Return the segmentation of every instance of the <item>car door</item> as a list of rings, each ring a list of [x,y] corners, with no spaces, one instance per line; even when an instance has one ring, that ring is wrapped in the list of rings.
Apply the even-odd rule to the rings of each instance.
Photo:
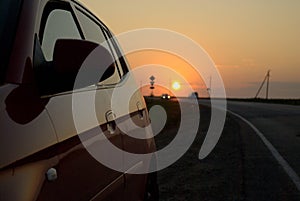
[[[83,124],[86,123],[84,131],[78,133],[73,116],[72,98],[73,90],[67,90],[58,93],[52,93],[48,90],[44,91],[43,97],[49,101],[46,107],[56,132],[59,143],[57,149],[59,160],[59,164],[53,168],[57,171],[57,180],[50,182],[46,182],[43,187],[38,200],[88,200],[92,199],[103,200],[122,200],[123,196],[124,179],[122,173],[113,170],[101,164],[91,155],[83,144],[80,136],[84,136],[85,142],[89,141],[89,148],[92,149],[100,144],[93,142],[93,137],[97,135],[100,128],[108,136],[109,140],[100,143],[106,143],[110,142],[117,146],[122,147],[122,144],[120,132],[116,129],[113,133],[109,133],[108,124],[114,121],[113,117],[108,116],[111,112],[110,100],[107,94],[107,90],[108,86],[112,86],[120,80],[118,73],[114,73],[113,75],[104,81],[102,85],[96,85],[84,88],[75,92],[87,97],[96,92],[96,98],[95,105],[85,105],[85,102],[81,103],[81,107],[92,108],[96,110],[97,120],[97,124],[91,124],[90,117],[85,118]],[[43,10],[39,34],[37,38],[35,51],[41,51],[37,55],[43,55],[47,64],[51,65],[55,44],[58,39],[74,39],[83,40],[88,37],[81,27],[80,23],[74,14],[73,5],[67,2],[57,1],[49,1]],[[55,81],[50,79],[50,83],[46,83],[51,89],[51,84],[56,84]],[[101,38],[101,33],[99,32],[93,36]],[[45,82],[46,77],[39,78],[40,82]],[[122,163],[122,157],[118,160]],[[93,29],[88,32],[92,33]]]
[[[146,139],[137,139],[129,136],[130,132],[134,133],[138,133],[138,135],[146,135],[146,132],[140,132],[140,130],[134,128],[144,128],[150,123],[147,112],[145,102],[139,91],[133,76],[133,74],[129,73],[129,69],[125,57],[123,56],[120,48],[113,36],[107,27],[94,17],[85,12],[80,6],[75,6],[75,13],[79,20],[79,22],[83,27],[83,31],[87,39],[95,42],[102,43],[106,40],[105,44],[111,51],[115,61],[121,81],[113,87],[110,87],[106,90],[108,98],[112,105],[112,109],[115,113],[116,123],[122,128],[118,128],[122,134],[122,149],[126,152],[138,154],[148,153],[152,151],[149,141]],[[143,200],[144,196],[147,176],[146,174],[139,175],[135,174],[128,174],[127,172],[134,169],[143,168],[145,164],[140,159],[134,160],[128,160],[124,157],[124,167],[123,167],[125,182],[124,200],[128,200],[132,201],[139,200]],[[95,33],[100,32],[104,34],[105,38],[100,39]],[[123,95],[129,95],[128,101]],[[132,91],[131,95],[131,89],[137,89]],[[138,127],[132,126],[133,124]]]
[[[112,97],[111,100],[116,103],[117,121],[121,129],[123,144],[123,149],[125,153],[140,154],[152,153],[156,151],[154,140],[152,137],[152,131],[150,128],[150,121],[147,109],[146,104],[137,84],[133,73],[129,70],[129,66],[118,43],[107,28],[103,28],[103,31],[108,39],[110,39],[108,43],[111,48],[120,69],[122,80],[114,89],[109,91],[109,95]],[[124,197],[128,200],[135,201],[144,199],[146,187],[147,174],[132,174],[132,172],[138,172],[147,169],[150,163],[146,158],[134,157],[128,157],[124,153],[124,164],[125,188]]]
[[[125,121],[127,125],[128,123],[127,129],[128,127],[127,133],[123,133],[123,145],[126,152],[137,154],[143,154],[150,153],[154,152],[152,138],[149,136],[152,134],[151,129],[146,128],[150,123],[145,103],[138,89],[132,96],[130,102],[129,101],[130,114],[125,116]],[[126,184],[125,193],[126,197],[130,200],[140,200],[144,199],[144,194],[146,190],[147,174],[133,174],[130,172],[133,172],[141,170],[145,170],[145,166],[149,166],[150,161],[147,160],[146,157],[137,157],[134,159],[130,158],[124,156],[125,179]],[[146,139],[144,138],[150,137],[150,139]],[[143,137],[144,139],[139,139]]]

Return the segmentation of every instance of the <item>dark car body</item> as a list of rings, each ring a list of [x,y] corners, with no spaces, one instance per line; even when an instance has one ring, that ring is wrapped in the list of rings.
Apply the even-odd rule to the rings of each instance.
[[[166,94],[162,94],[161,98],[164,99],[168,100],[172,97],[170,95],[165,93]]]
[[[77,1],[67,0],[3,0],[1,4],[1,32],[0,123],[0,200],[131,200],[142,200],[153,192],[156,192],[155,199],[157,199],[157,187],[155,181],[155,174],[143,174],[137,175],[129,174],[125,171],[139,163],[124,167],[124,172],[114,170],[101,164],[87,150],[79,136],[84,135],[97,136],[97,132],[93,133],[95,127],[100,128],[108,138],[110,143],[126,152],[135,153],[148,153],[156,151],[153,139],[138,140],[128,136],[113,123],[117,121],[125,121],[130,118],[136,125],[143,128],[150,124],[144,99],[138,91],[132,96],[129,105],[124,104],[128,112],[118,116],[114,115],[110,100],[115,87],[122,87],[129,70],[128,65],[110,31],[99,19]],[[112,71],[105,75],[98,86],[96,82],[93,89],[96,93],[95,108],[99,124],[88,128],[86,132],[79,133],[75,126],[72,111],[72,99],[74,76],[65,65],[75,66],[81,63],[93,48],[109,38],[110,56],[115,60]],[[87,94],[91,92],[90,87],[84,87],[76,93]],[[119,163],[123,165],[123,157]],[[93,137],[86,137],[87,141]]]

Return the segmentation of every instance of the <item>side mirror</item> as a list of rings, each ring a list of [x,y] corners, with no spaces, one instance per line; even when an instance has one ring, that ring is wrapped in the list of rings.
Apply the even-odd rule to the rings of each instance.
[[[56,41],[53,57],[53,62],[54,70],[58,78],[61,82],[60,84],[67,88],[63,90],[72,90],[74,86],[75,79],[79,71],[83,67],[82,65],[89,55],[96,49],[96,50],[93,54],[92,61],[88,63],[88,66],[84,66],[84,71],[80,75],[84,77],[79,81],[81,82],[74,87],[80,88],[92,85],[105,80],[110,77],[114,74],[115,70],[114,60],[110,52],[104,47],[95,43],[89,41],[69,39],[60,39]],[[102,73],[99,76],[99,72],[104,72]],[[102,77],[98,77],[101,75],[102,74]]]
[[[93,62],[89,62],[89,65],[84,67],[86,72],[84,78],[75,88],[81,88],[96,84],[110,77],[115,73],[115,69],[114,60],[110,52],[104,47],[98,44],[88,41],[83,40],[67,39],[58,39],[55,44],[52,62],[48,62],[44,66],[41,74],[39,78],[41,86],[40,85],[42,95],[48,95],[73,90],[76,77],[82,66],[87,57],[93,52]],[[99,73],[99,72],[103,71],[101,79]],[[97,50],[94,52],[92,51]]]

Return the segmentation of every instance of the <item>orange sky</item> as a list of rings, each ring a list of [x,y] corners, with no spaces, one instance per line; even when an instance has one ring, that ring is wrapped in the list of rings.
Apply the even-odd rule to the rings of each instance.
[[[178,93],[181,96],[185,96],[191,92],[185,86],[189,84],[195,91],[201,92],[202,95],[208,96],[206,89],[207,88],[203,81],[202,77],[194,70],[192,66],[182,59],[172,54],[160,51],[144,51],[140,51],[127,55],[127,60],[132,62],[132,66],[138,66],[136,67],[147,65],[153,69],[145,74],[139,73],[136,77],[137,82],[143,85],[150,82],[149,77],[154,74],[156,83],[163,85],[165,89],[172,89],[172,83],[176,82],[180,83],[181,87]],[[167,91],[158,90],[161,88],[158,87],[153,91],[154,95],[159,95]],[[171,68],[175,72],[171,71],[156,70],[160,67],[159,66],[163,66]],[[146,89],[150,87],[144,87],[143,92],[146,95],[151,93],[151,91]],[[185,80],[189,80],[187,84]]]
[[[187,1],[179,0],[153,0],[149,1],[133,0],[112,0],[108,1],[90,0],[80,0],[103,21],[107,24],[114,33],[118,34],[138,28],[163,28],[181,33],[194,40],[208,52],[216,64],[223,78],[228,97],[253,97],[256,92],[268,69],[272,69],[271,74],[270,97],[275,98],[300,98],[300,25],[300,1],[296,0],[287,1],[277,0],[269,0],[263,1],[259,0],[245,1],[231,0],[221,1],[191,0]],[[174,58],[170,59],[168,55],[149,52],[148,59],[158,61],[162,64],[166,63],[176,69],[183,64]],[[133,68],[142,64],[141,60],[147,52],[127,56]],[[191,83],[195,83],[196,77],[186,75]],[[165,80],[171,79],[166,76]],[[201,82],[200,77],[197,83]],[[206,77],[202,79],[210,79]]]

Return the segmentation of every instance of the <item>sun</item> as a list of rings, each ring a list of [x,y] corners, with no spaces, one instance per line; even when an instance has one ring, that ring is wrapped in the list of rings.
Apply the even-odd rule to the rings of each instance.
[[[181,87],[180,83],[179,82],[175,82],[172,84],[172,88],[175,90],[179,90]]]

